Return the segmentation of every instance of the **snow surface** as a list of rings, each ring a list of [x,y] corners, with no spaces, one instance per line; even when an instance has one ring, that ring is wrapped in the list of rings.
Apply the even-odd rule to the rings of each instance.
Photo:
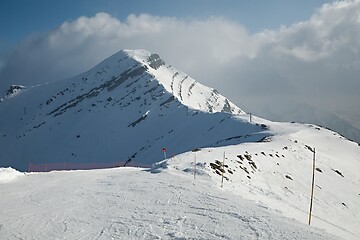
[[[262,206],[234,195],[212,184],[207,176],[200,177],[194,181],[191,174],[184,175],[169,171],[163,171],[157,174],[138,168],[120,168],[116,169],[28,174],[24,177],[5,184],[0,184],[0,210],[1,214],[0,223],[0,233],[1,239],[155,239],[338,239],[322,231],[283,217],[270,211]]]
[[[359,146],[331,131],[317,126],[292,123],[273,123],[269,125],[276,134],[267,142],[249,143],[213,148],[203,148],[181,154],[155,164],[151,169],[133,168],[124,168],[84,171],[69,171],[45,173],[29,173],[11,182],[0,184],[0,210],[2,217],[0,221],[0,234],[7,239],[120,239],[328,239],[359,239],[359,204],[360,192],[358,171],[359,167]],[[315,194],[311,227],[307,226],[311,183],[312,153],[308,147],[316,147],[316,166],[321,171],[316,171],[315,182]],[[221,177],[212,166],[216,166],[216,159],[221,163],[225,152],[224,185],[221,189]],[[260,124],[267,121],[254,117],[254,121]],[[194,163],[196,159],[196,174],[194,179]]]
[[[223,156],[225,152],[225,161],[224,174],[225,178],[224,189],[234,194],[256,202],[263,207],[272,209],[283,215],[303,223],[308,223],[308,217],[311,187],[313,154],[308,147],[315,148],[316,156],[315,185],[312,221],[311,225],[325,230],[332,234],[345,239],[360,239],[360,179],[359,175],[360,163],[360,149],[358,145],[345,139],[332,131],[312,125],[277,123],[268,124],[275,133],[269,142],[253,143],[246,143],[218,148],[208,148],[182,154],[156,165],[153,171],[159,171],[163,168],[167,168],[185,172],[193,172],[195,158],[196,156],[196,173],[209,176],[216,186],[220,186],[221,180],[221,172],[217,166],[222,166]],[[254,121],[264,121],[255,117]],[[216,165],[216,160],[221,163]]]

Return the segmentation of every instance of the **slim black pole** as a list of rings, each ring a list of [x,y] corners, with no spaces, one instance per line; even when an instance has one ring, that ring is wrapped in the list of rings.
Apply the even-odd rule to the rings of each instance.
[[[312,182],[311,199],[310,203],[309,220],[309,225],[311,224],[312,208],[313,202],[314,188],[315,172],[315,147],[313,150],[313,165],[312,178]]]

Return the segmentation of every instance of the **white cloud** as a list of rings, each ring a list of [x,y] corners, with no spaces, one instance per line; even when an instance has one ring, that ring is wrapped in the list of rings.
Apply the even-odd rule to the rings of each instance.
[[[106,13],[99,13],[92,17],[81,17],[74,21],[64,23],[56,29],[43,36],[31,37],[22,42],[14,51],[7,60],[7,65],[1,75],[3,84],[5,77],[8,81],[30,84],[51,81],[64,78],[86,70],[110,55],[124,48],[130,49],[141,48],[160,53],[165,58],[180,65],[186,71],[195,71],[199,64],[203,67],[207,64],[224,64],[237,56],[253,56],[255,51],[251,38],[242,25],[222,18],[213,17],[203,21],[193,19],[189,20],[178,19],[167,17],[160,17],[143,14],[138,16],[132,15],[122,22]],[[15,70],[19,67],[23,68],[21,72]]]
[[[85,71],[112,54],[122,49],[144,49],[159,53],[165,61],[186,72],[202,83],[215,87],[228,96],[241,107],[252,109],[261,114],[261,106],[270,103],[275,105],[281,102],[288,102],[287,107],[295,106],[299,103],[336,112],[344,112],[344,108],[349,108],[348,113],[352,111],[360,111],[360,82],[358,78],[360,74],[360,0],[349,0],[326,4],[316,11],[309,20],[271,30],[267,30],[254,34],[249,34],[244,26],[237,22],[220,17],[211,17],[205,20],[172,18],[147,15],[130,15],[124,22],[106,13],[99,13],[92,17],[81,17],[74,21],[64,23],[59,27],[42,36],[33,36],[23,41],[5,60],[5,64],[0,73],[0,90],[10,83],[17,83],[28,85],[57,80]],[[286,115],[278,109],[278,116]]]

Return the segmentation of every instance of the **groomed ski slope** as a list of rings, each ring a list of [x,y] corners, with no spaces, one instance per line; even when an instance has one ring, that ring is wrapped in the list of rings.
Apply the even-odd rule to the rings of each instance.
[[[118,168],[114,169],[81,171],[69,171],[29,174],[24,174],[10,181],[0,183],[0,233],[1,239],[159,239],[338,239],[321,230],[313,228],[290,219],[285,218],[254,203],[232,194],[212,184],[208,177],[204,176],[194,180],[191,174],[180,174],[176,171],[162,171],[158,173],[153,173],[140,168]]]

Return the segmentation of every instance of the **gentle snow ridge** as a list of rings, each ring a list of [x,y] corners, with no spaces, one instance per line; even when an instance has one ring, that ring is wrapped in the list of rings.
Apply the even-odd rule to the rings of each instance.
[[[14,180],[20,176],[23,176],[24,174],[17,171],[11,168],[0,168],[0,183],[6,183]]]

